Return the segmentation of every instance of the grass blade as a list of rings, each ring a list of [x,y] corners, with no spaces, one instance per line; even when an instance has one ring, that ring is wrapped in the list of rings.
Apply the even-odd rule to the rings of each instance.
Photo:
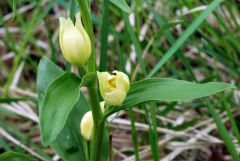
[[[150,141],[151,145],[152,155],[154,161],[159,161],[160,157],[159,156],[158,141],[157,126],[157,122],[156,118],[157,116],[156,112],[158,111],[156,111],[157,107],[153,104],[155,103],[151,103],[151,107],[149,108],[150,112],[150,125],[149,123],[150,129]]]
[[[229,106],[230,105],[228,105],[226,100],[224,100],[224,106],[227,112],[228,117],[231,123],[233,129],[233,133],[234,132],[236,137],[239,144],[240,146],[240,135],[238,127],[236,121],[235,122],[234,117]]]
[[[122,12],[123,18],[124,18],[124,22],[127,28],[128,33],[133,44],[134,45],[138,60],[139,60],[142,71],[145,76],[147,75],[145,63],[142,57],[142,50],[139,42],[132,27],[131,27],[129,19],[126,13]]]
[[[17,12],[16,9],[17,11],[16,6],[16,0],[12,0],[12,3],[13,15],[12,19],[14,19],[15,15],[16,17]]]
[[[138,146],[137,132],[135,126],[135,118],[134,113],[131,107],[129,110],[129,111],[131,122],[131,126],[132,138],[134,150],[135,157],[135,161],[140,161],[139,157]]]
[[[108,39],[109,17],[109,0],[104,0],[103,3],[103,12],[101,28],[101,35],[100,40],[101,44],[100,55],[100,65],[99,70],[101,71],[105,71],[107,68],[107,55]]]
[[[20,153],[16,152],[8,151],[10,152],[6,152],[0,155],[0,160],[3,161],[15,158],[21,158],[25,160],[32,161],[37,161],[37,159],[31,157],[25,154]]]
[[[221,119],[216,112],[214,108],[210,103],[211,102],[207,101],[208,109],[209,112],[212,116],[217,127],[222,139],[223,139],[224,142],[226,146],[234,161],[240,161],[240,159],[236,150],[232,141],[226,128],[221,120]]]
[[[89,5],[87,0],[78,0],[78,2],[81,12],[81,14],[84,26],[85,26],[86,31],[88,34],[90,38],[92,47],[92,52],[87,64],[88,66],[88,72],[95,72],[96,70],[96,53],[94,43],[95,45],[94,40],[94,35],[92,22],[91,17],[89,10],[90,10]]]
[[[174,44],[166,53],[164,56],[157,64],[147,77],[151,77],[167,62],[176,52],[187,40],[196,30],[199,26],[212,11],[221,4],[224,0],[215,0],[208,6],[206,10],[201,13],[192,23],[184,32],[182,35]]]

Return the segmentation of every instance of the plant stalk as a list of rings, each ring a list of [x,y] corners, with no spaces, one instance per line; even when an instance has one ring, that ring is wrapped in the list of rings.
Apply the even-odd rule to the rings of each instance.
[[[93,140],[92,143],[91,152],[90,161],[101,161],[101,157],[102,147],[104,132],[105,125],[105,121],[103,120],[101,120],[98,124],[96,128],[96,132],[94,132]]]
[[[94,35],[92,23],[91,18],[89,5],[89,1],[87,0],[78,0],[79,8],[80,6],[81,15],[84,27],[90,38],[92,48],[92,52],[87,64],[88,66],[88,72],[95,72],[96,70],[96,55],[94,39]]]
[[[88,87],[89,94],[91,105],[92,112],[93,116],[94,126],[93,136],[91,149],[90,160],[91,161],[100,161],[102,148],[103,136],[104,132],[105,120],[103,119],[103,115],[100,107],[99,100],[97,84],[97,81],[95,81],[93,86]]]
[[[103,115],[100,107],[99,100],[98,92],[97,79],[93,80],[93,84],[90,86],[88,88],[90,100],[92,113],[93,114],[94,128],[93,135],[90,158],[90,161],[101,161],[100,156],[102,149],[103,136],[104,132],[105,120],[103,119]],[[84,27],[90,38],[92,47],[92,52],[87,64],[88,66],[88,73],[95,72],[96,72],[96,55],[94,39],[94,35],[90,12],[89,1],[87,0],[77,0],[79,5],[83,22],[84,26]]]

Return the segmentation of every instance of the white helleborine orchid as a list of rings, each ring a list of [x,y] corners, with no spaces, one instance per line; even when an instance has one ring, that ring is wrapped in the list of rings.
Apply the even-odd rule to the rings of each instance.
[[[84,139],[89,141],[90,140],[92,139],[93,131],[93,127],[94,123],[93,120],[92,111],[87,111],[89,112],[85,113],[81,121],[80,126],[81,133]]]
[[[70,18],[66,19],[62,17],[59,18],[60,24],[60,28],[59,39],[60,47],[62,51],[64,58],[70,63],[76,65],[80,67],[84,65],[87,61],[91,54],[91,42],[89,37],[83,26],[81,21],[81,17],[80,13],[76,13],[76,22],[74,27],[74,25]]]
[[[85,113],[81,121],[80,126],[81,134],[85,140],[90,141],[92,138],[93,134],[94,124],[93,120],[92,111],[87,111],[89,112]],[[101,111],[104,112],[104,110],[105,102],[103,101],[101,102],[100,103]]]
[[[101,95],[106,103],[110,105],[117,106],[121,105],[125,99],[128,91],[129,91],[130,84],[128,76],[122,72],[117,71],[113,71],[113,75],[112,75],[107,72],[97,72],[97,73],[99,84],[100,91]]]

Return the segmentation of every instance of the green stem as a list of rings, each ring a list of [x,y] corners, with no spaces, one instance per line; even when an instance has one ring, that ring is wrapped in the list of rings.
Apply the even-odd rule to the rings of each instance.
[[[100,161],[102,148],[103,137],[104,131],[105,121],[103,118],[103,114],[102,114],[99,102],[99,99],[97,87],[97,82],[94,82],[94,85],[89,87],[88,88],[91,105],[92,112],[93,116],[94,126],[94,131],[92,143],[91,150],[90,161]]]
[[[78,67],[78,68],[79,73],[81,77],[82,79],[84,75],[87,74],[86,69],[83,67]]]
[[[83,144],[85,156],[86,156],[86,160],[89,161],[89,151],[88,148],[89,150],[88,143],[86,140],[83,140]]]
[[[83,21],[84,27],[89,36],[91,41],[92,51],[92,52],[87,64],[88,66],[88,72],[95,72],[96,70],[96,55],[94,39],[94,35],[92,23],[90,13],[89,4],[88,0],[78,0],[78,2],[81,12],[81,16]]]
[[[88,87],[89,94],[91,105],[91,107],[93,114],[94,125],[95,123],[99,123],[97,122],[101,120],[99,119],[102,119],[102,114],[99,102],[99,101],[98,97],[99,98],[97,89],[96,84],[95,85]]]
[[[104,133],[105,123],[105,121],[101,120],[103,121],[98,122],[98,124],[96,128],[96,132],[94,132],[94,136],[93,138],[91,150],[91,154],[90,161],[101,161],[102,146]]]
[[[100,161],[101,151],[103,139],[105,120],[103,119],[103,115],[100,107],[99,100],[98,92],[97,81],[95,80],[94,84],[88,88],[92,111],[94,124],[94,131],[91,149],[90,161]],[[94,35],[92,23],[90,13],[89,1],[87,0],[77,0],[81,11],[81,14],[84,26],[90,38],[92,47],[92,52],[87,64],[88,66],[88,72],[96,72],[96,55],[94,39]]]

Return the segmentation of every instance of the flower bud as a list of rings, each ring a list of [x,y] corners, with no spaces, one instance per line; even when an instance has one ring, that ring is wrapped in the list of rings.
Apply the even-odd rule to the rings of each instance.
[[[84,139],[89,141],[90,140],[92,139],[93,131],[93,124],[94,126],[93,120],[92,111],[87,111],[89,112],[85,113],[81,121],[80,125],[81,133]]]
[[[113,71],[113,75],[111,75],[107,72],[97,72],[97,73],[99,84],[100,91],[101,95],[106,103],[110,105],[117,106],[121,105],[125,99],[128,91],[129,91],[130,84],[128,76],[122,72],[117,71]]]
[[[93,118],[92,113],[92,111],[87,111],[89,112],[85,113],[81,121],[80,126],[81,134],[85,140],[89,140],[88,141],[92,139],[93,132],[94,126]],[[101,102],[100,103],[101,111],[104,112],[104,110],[105,102],[103,101]]]
[[[66,19],[62,17],[59,18],[60,24],[59,39],[60,47],[62,51],[64,58],[70,63],[76,65],[80,67],[84,65],[87,61],[91,54],[91,42],[89,37],[82,24],[81,19],[80,13],[76,13],[76,22],[74,27],[74,25],[70,18]]]

